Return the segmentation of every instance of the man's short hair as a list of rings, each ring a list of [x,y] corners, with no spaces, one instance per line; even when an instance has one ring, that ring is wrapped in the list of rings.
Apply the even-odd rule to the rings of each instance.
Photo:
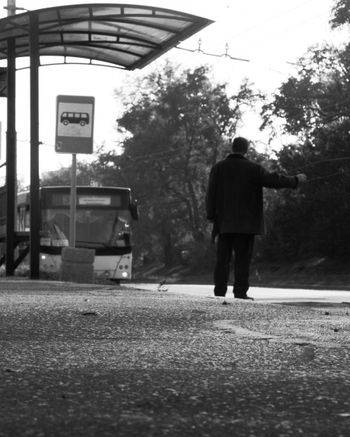
[[[240,137],[235,137],[232,143],[232,150],[234,153],[238,153],[243,154],[247,153],[249,146],[249,142],[246,138]]]

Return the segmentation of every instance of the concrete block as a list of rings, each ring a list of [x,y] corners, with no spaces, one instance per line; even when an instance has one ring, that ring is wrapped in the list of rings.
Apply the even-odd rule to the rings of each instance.
[[[93,282],[94,276],[93,264],[94,262],[95,250],[91,249],[83,249],[79,248],[65,247],[62,251],[62,259],[60,271],[60,280],[65,281],[72,282],[85,283],[89,283]]]

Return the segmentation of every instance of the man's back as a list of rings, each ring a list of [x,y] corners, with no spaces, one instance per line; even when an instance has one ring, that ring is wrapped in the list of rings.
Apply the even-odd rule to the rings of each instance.
[[[215,221],[219,233],[233,233],[256,234],[263,233],[263,187],[276,188],[285,188],[283,187],[295,188],[298,182],[296,177],[285,176],[274,173],[270,173],[265,170],[258,164],[250,161],[240,154],[233,153],[224,160],[216,164],[211,171],[206,201],[207,211],[207,219]]]

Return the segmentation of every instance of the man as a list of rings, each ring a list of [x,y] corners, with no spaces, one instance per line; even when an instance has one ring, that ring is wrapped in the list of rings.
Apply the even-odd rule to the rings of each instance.
[[[232,148],[233,153],[223,160],[217,163],[211,170],[206,198],[206,205],[207,219],[213,222],[213,238],[217,237],[217,258],[214,272],[215,296],[226,296],[232,253],[235,252],[234,265],[234,284],[233,291],[235,298],[254,300],[246,294],[249,287],[249,269],[253,251],[254,239],[256,234],[262,234],[264,229],[263,216],[263,187],[272,188],[297,188],[298,184],[306,182],[306,177],[303,173],[295,176],[286,176],[266,171],[262,166],[249,160],[245,156],[249,147],[249,141],[241,136],[233,139]]]

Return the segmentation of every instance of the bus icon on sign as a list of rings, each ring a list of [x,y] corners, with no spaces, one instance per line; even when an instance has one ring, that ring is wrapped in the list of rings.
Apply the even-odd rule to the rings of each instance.
[[[70,124],[79,124],[82,126],[86,126],[84,125],[89,124],[89,114],[85,112],[63,112],[61,115],[60,119],[61,123],[66,126]]]

